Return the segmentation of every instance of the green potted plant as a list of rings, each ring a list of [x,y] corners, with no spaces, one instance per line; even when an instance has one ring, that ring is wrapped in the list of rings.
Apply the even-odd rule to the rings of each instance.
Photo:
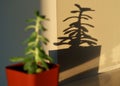
[[[30,19],[27,21],[35,24],[29,25],[27,26],[26,30],[28,30],[32,29],[33,32],[32,32],[30,36],[26,41],[27,46],[25,54],[25,56],[21,57],[14,57],[10,59],[13,62],[19,62],[19,63],[11,65],[6,67],[6,71],[8,82],[8,86],[57,86],[58,84],[58,78],[59,66],[58,64],[54,64],[53,59],[48,55],[45,52],[42,45],[45,44],[47,44],[48,40],[46,37],[44,37],[42,33],[46,30],[43,25],[42,22],[47,19],[45,17],[40,15],[38,11],[36,13],[36,18],[32,19]]]

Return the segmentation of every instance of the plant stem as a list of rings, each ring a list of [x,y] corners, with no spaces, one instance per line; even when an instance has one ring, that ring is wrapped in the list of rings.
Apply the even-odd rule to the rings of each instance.
[[[36,35],[36,41],[35,39],[36,46],[40,45],[39,44],[39,25],[40,21],[38,17],[37,16],[35,29]],[[39,47],[35,47],[35,60],[38,65],[39,59],[40,61],[39,54],[39,49],[37,48]]]

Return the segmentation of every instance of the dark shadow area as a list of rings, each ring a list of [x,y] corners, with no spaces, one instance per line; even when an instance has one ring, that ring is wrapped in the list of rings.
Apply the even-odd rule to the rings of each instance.
[[[66,49],[56,50],[49,51],[50,56],[54,58],[57,58],[57,63],[60,64],[60,70],[61,72],[76,66],[84,63],[88,61],[96,58],[100,56],[101,46],[93,46],[89,47],[80,47],[72,49],[70,48]]]
[[[98,76],[97,72],[95,71],[98,71],[98,67],[91,69],[82,73],[76,75],[63,81],[59,83],[59,86],[95,86],[100,86],[99,79],[98,77],[95,77],[95,81],[96,81],[95,85],[91,84],[92,83],[91,81],[88,85],[88,82],[86,79],[89,77],[90,78],[94,76],[92,75],[97,76]],[[87,85],[85,85],[86,82],[84,82],[87,81],[87,84]],[[86,80],[84,81],[81,80],[83,80],[85,79]],[[84,85],[82,85],[82,84],[83,84]]]

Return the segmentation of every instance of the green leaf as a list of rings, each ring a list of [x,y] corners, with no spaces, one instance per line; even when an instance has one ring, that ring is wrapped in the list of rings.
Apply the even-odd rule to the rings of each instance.
[[[47,30],[43,25],[39,25],[39,29],[43,31],[47,31]]]
[[[44,16],[40,15],[42,16],[37,16],[38,20],[40,21],[44,21],[45,20],[45,16]]]
[[[40,50],[39,51],[39,56],[42,58],[46,57],[46,54]]]
[[[26,27],[25,30],[34,29],[35,29],[35,25],[30,25]]]
[[[24,61],[24,57],[12,57],[11,59],[10,57],[10,61],[15,62],[19,62]]]
[[[35,47],[36,46],[36,42],[29,42],[28,45],[28,47]]]
[[[53,58],[47,55],[46,57],[52,64],[54,62]]]
[[[25,62],[24,69],[25,70],[30,74],[36,73],[37,67],[37,66],[34,62],[30,61],[26,63]]]
[[[36,20],[31,18],[31,19],[26,20],[26,22],[32,23],[30,22],[35,22]]]
[[[40,57],[40,60],[41,66],[47,70],[49,70],[48,66],[44,59],[45,58]]]
[[[47,70],[49,70],[47,63],[44,61],[42,61],[42,67],[46,69]]]
[[[34,59],[33,55],[29,54],[31,55],[26,55],[28,56],[24,59],[24,63],[31,62],[32,61],[33,63]]]
[[[39,39],[45,44],[48,44],[46,43],[50,41],[48,39],[44,37],[39,35]]]
[[[39,73],[43,71],[43,69],[42,68],[38,68],[36,71],[36,73]]]
[[[26,53],[26,55],[30,54],[34,54],[36,52],[32,49],[28,49],[30,50],[26,51],[25,55]]]
[[[40,57],[41,57],[48,60],[52,63],[54,62],[53,59],[53,58],[46,54],[44,50],[41,50],[40,53]]]
[[[39,16],[40,15],[38,9],[35,13],[36,16]]]
[[[36,32],[33,32],[30,36],[26,41],[26,43],[29,42],[27,43],[35,41],[37,35]]]

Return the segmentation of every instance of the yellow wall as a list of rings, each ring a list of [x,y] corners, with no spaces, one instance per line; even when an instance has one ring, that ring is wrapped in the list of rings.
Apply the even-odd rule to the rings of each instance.
[[[96,8],[97,12],[96,16],[97,16],[96,22],[97,34],[99,38],[100,44],[101,42],[102,48],[100,62],[100,72],[102,72],[117,68],[119,68],[120,67],[119,63],[120,65],[120,38],[119,40],[120,32],[120,9],[119,11],[120,5],[119,6],[120,1],[118,0],[98,0],[96,4]]]
[[[49,53],[46,51],[50,50],[54,50],[58,48],[57,47],[53,45],[53,42],[57,41],[57,16],[56,9],[57,11],[56,4],[56,0],[51,0],[53,1],[47,0],[40,0],[40,8],[41,14],[46,16],[49,20],[50,21],[45,21],[44,24],[47,29],[46,33],[45,31],[45,35],[49,40],[49,42],[47,46],[45,46],[46,52]]]

